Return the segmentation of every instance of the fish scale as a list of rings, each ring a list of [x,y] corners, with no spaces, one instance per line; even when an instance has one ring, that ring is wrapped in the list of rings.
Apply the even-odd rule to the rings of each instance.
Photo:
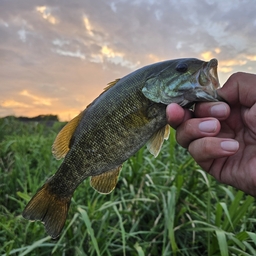
[[[65,223],[71,198],[78,185],[87,178],[91,177],[90,185],[98,191],[105,194],[110,193],[116,186],[123,162],[136,153],[145,143],[150,152],[156,157],[160,151],[163,141],[168,138],[170,129],[166,119],[166,105],[170,103],[175,102],[187,108],[198,101],[216,101],[220,100],[215,90],[219,85],[217,74],[217,59],[206,62],[192,58],[165,61],[146,66],[131,73],[121,79],[116,80],[108,85],[104,92],[99,95],[89,106],[62,129],[57,136],[52,147],[52,152],[57,159],[65,158],[57,171],[38,191],[29,202],[23,212],[24,217],[31,220],[40,220],[44,223],[47,233],[54,238],[58,237]]]

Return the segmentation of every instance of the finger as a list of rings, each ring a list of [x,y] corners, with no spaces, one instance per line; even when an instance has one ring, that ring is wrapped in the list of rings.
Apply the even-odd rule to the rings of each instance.
[[[215,136],[219,133],[220,129],[221,128],[220,123],[217,119],[213,118],[192,118],[183,123],[177,128],[176,137],[177,142],[182,146],[182,147],[187,148],[191,142],[199,138],[206,137],[211,137]]]
[[[230,139],[226,139],[214,137],[205,137],[194,141],[189,145],[188,150],[197,163],[201,166],[204,170],[209,171],[212,164],[213,160],[224,157],[230,156],[236,153],[239,148],[239,144],[236,140]],[[217,176],[217,174],[212,174],[211,172],[212,175]]]
[[[175,103],[172,103],[168,105],[166,109],[167,122],[175,129],[183,122],[187,120],[192,117],[192,115],[191,111],[187,110],[188,109],[183,109],[182,107]]]
[[[195,105],[195,110],[194,112],[196,117],[214,117],[218,119],[219,120],[226,120],[230,113],[230,108],[227,103],[221,102],[203,102]]]
[[[223,87],[218,90],[218,94],[224,99],[231,105],[235,105],[235,104],[239,103],[247,107],[251,107],[256,101],[256,92],[255,88],[256,82],[256,75],[242,72],[237,72],[239,73],[232,74],[227,81],[223,86]]]

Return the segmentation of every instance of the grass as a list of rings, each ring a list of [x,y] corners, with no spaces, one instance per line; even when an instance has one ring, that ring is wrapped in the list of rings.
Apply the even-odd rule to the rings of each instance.
[[[88,180],[79,186],[73,197],[65,227],[59,239],[55,241],[46,235],[43,225],[39,222],[31,222],[22,218],[21,214],[26,204],[39,187],[57,170],[60,162],[55,160],[51,154],[51,145],[62,124],[58,123],[51,127],[37,123],[22,123],[11,118],[0,120],[0,255],[104,255],[148,256],[164,255],[256,255],[256,237],[255,230],[256,224],[255,211],[256,207],[254,198],[232,188],[218,183],[210,176],[200,169],[187,152],[176,144],[174,131],[172,131],[169,141],[165,142],[162,151],[156,159],[143,148],[125,163],[116,189],[110,195],[101,195],[91,188]]]

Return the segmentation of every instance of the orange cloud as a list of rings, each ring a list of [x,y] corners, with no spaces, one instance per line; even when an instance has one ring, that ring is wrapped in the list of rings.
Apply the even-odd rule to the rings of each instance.
[[[217,54],[221,53],[221,49],[220,48],[216,48],[215,47],[214,52]]]
[[[229,67],[236,66],[241,66],[246,64],[248,62],[245,60],[239,60],[235,59],[231,59],[229,60],[221,61],[221,63],[220,61],[221,65]]]
[[[33,95],[26,90],[22,90],[24,91],[20,92],[20,95],[25,96],[33,100],[33,102],[32,103],[36,105],[41,105],[50,106],[52,105],[52,101],[56,100],[57,99],[50,98],[46,98],[40,97]]]
[[[251,61],[256,61],[256,55],[251,55],[253,56],[246,56],[247,59]]]
[[[123,57],[124,54],[120,53],[121,52],[116,52],[112,49],[106,46],[103,46],[101,50],[101,53],[105,56],[109,58],[119,57]]]
[[[232,72],[234,67],[238,66],[242,66],[247,64],[247,61],[246,60],[238,59],[229,59],[231,60],[227,60],[219,61],[219,71],[224,73],[228,73]]]
[[[161,59],[157,56],[153,54],[148,54],[148,59],[149,57],[150,61],[157,62],[161,61],[163,59]]]
[[[89,35],[93,36],[94,35],[91,24],[90,23],[89,19],[85,16],[83,18],[84,25],[86,29],[89,34]]]
[[[9,108],[13,108],[18,107],[27,108],[31,107],[27,104],[23,103],[13,100],[7,100],[2,103],[1,104],[2,107]]]
[[[101,49],[101,53],[103,57],[107,58],[107,60],[115,64],[121,64],[119,65],[127,67],[131,69],[135,69],[139,64],[141,62],[133,63],[125,58],[125,54],[120,52],[115,51],[111,48],[107,46],[103,46]]]
[[[219,72],[225,73],[229,73],[233,71],[233,68],[231,67],[219,67],[218,70],[219,68]]]
[[[216,54],[217,54],[221,53],[221,49],[219,48],[215,48],[214,50],[210,51],[208,51],[201,53],[201,57],[205,60],[207,61],[213,58],[216,58]]]
[[[42,17],[50,23],[54,25],[55,24],[59,21],[51,14],[50,9],[49,7],[45,6],[39,6],[35,9],[40,13],[41,13]]]

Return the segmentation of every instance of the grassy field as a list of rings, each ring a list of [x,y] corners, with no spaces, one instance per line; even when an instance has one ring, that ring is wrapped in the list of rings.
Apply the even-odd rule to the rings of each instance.
[[[57,122],[51,127],[35,122],[22,123],[12,118],[0,119],[0,255],[98,255],[127,255],[152,256],[167,255],[256,255],[256,236],[255,232],[256,224],[256,206],[254,198],[246,195],[230,187],[219,184],[215,180],[200,169],[186,151],[177,145],[175,141],[175,133],[172,131],[169,141],[165,142],[162,151],[156,159],[150,155],[146,149],[142,149],[125,163],[116,188],[110,195],[102,195],[94,191],[90,186],[88,180],[79,186],[73,197],[65,227],[60,237],[56,242],[46,235],[43,225],[39,222],[31,222],[22,218],[21,214],[26,204],[39,187],[57,170],[60,162],[55,160],[51,154],[51,145],[62,124]]]

